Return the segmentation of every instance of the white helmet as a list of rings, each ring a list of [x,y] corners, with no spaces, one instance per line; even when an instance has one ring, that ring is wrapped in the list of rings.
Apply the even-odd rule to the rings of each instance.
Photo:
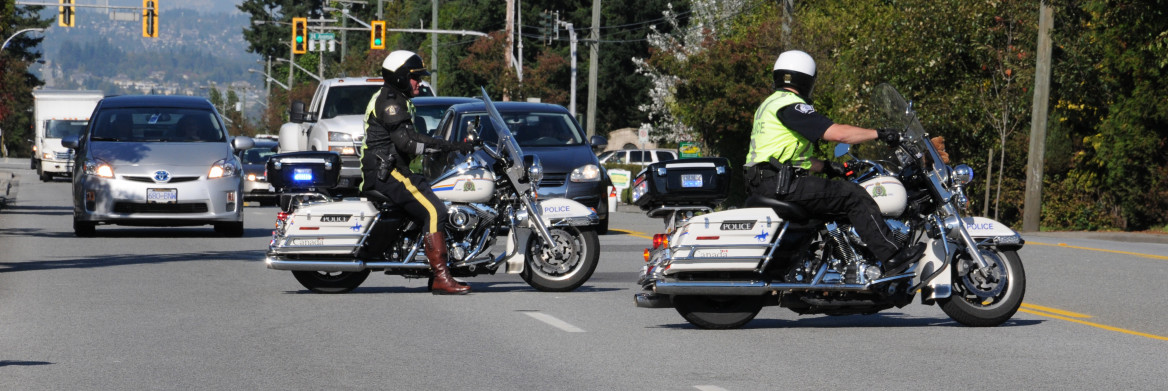
[[[382,75],[385,83],[404,93],[408,94],[412,93],[409,82],[410,78],[419,79],[430,74],[426,69],[422,59],[415,53],[411,51],[401,50],[391,52],[383,61],[382,66]]]
[[[774,89],[780,89],[788,87],[795,89],[799,95],[805,99],[810,99],[816,76],[816,63],[810,55],[802,51],[794,50],[781,53],[774,65],[773,71]]]

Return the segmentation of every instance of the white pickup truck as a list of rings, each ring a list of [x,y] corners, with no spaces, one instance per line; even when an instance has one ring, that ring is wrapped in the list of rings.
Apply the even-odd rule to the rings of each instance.
[[[356,189],[361,179],[360,164],[360,149],[364,140],[364,114],[369,101],[383,84],[383,78],[348,77],[344,78],[327,79],[321,82],[306,110],[303,102],[293,102],[290,111],[290,122],[282,125],[279,131],[279,149],[280,153],[298,151],[332,151],[341,155],[342,167],[336,190],[351,191]]]

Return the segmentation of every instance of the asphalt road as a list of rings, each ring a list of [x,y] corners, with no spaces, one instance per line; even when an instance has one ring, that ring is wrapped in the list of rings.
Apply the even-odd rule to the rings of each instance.
[[[1020,252],[1030,282],[1022,311],[1000,328],[968,328],[951,321],[936,307],[916,304],[870,316],[801,316],[780,307],[769,307],[743,329],[722,331],[696,330],[671,309],[640,309],[632,304],[641,252],[662,225],[626,206],[612,216],[613,234],[601,237],[601,264],[592,279],[577,292],[538,293],[513,274],[468,279],[475,293],[460,298],[427,294],[423,281],[375,274],[358,290],[345,295],[318,295],[304,290],[288,272],[268,270],[261,264],[276,208],[248,207],[245,238],[219,238],[209,227],[169,228],[98,227],[98,238],[73,237],[68,182],[40,183],[24,160],[0,161],[0,172],[14,173],[19,184],[17,198],[0,211],[0,390],[225,389],[305,389],[609,390],[914,389],[1164,389],[1163,369],[1168,358],[1168,310],[1160,303],[1168,294],[1168,243],[1158,237],[1097,237],[1057,234],[1024,235],[1029,244]]]

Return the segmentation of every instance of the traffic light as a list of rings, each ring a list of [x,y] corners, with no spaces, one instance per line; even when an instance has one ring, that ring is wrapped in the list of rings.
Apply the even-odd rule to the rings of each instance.
[[[371,32],[370,49],[377,50],[384,50],[386,47],[385,38],[384,40],[386,23],[385,21],[375,21],[377,20],[371,22]]]
[[[157,0],[143,0],[142,23],[142,37],[155,38],[158,36],[158,4]]]
[[[544,10],[539,17],[540,21],[540,25],[539,29],[541,38],[541,41],[546,43],[548,39],[550,31],[550,27],[549,23],[550,19],[548,18],[549,14],[548,10]]]
[[[294,54],[303,54],[307,53],[307,18],[303,17],[294,17],[292,20],[292,48]]]
[[[75,7],[72,6],[76,0],[59,0],[60,7],[59,8],[59,12],[58,25],[64,27],[74,27]]]

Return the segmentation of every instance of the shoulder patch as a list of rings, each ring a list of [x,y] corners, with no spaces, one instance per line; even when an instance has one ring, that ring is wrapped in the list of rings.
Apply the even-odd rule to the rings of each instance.
[[[793,108],[797,111],[803,114],[811,114],[816,112],[813,106],[805,103],[799,103]]]
[[[388,116],[392,117],[397,115],[398,111],[398,109],[397,105],[392,105],[392,104],[387,106],[386,111],[385,111],[387,115]]]

